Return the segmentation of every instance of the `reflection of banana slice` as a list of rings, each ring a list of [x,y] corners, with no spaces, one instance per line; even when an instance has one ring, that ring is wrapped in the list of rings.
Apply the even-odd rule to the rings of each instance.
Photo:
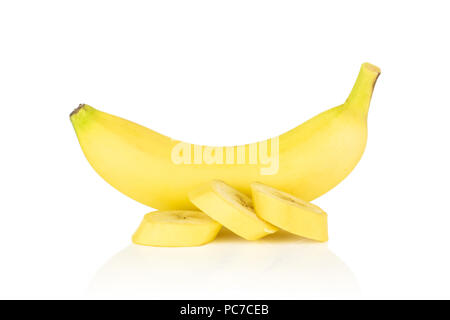
[[[223,225],[238,235],[248,240],[255,240],[279,230],[270,224],[257,217],[253,208],[253,204],[250,198],[244,194],[238,191],[221,181],[215,180],[189,193],[189,198],[198,208]]]
[[[320,208],[308,202],[302,200],[289,194],[268,186],[258,183],[252,183],[251,188],[256,212],[258,216],[280,228],[303,237],[319,241],[327,241],[328,237],[327,214]]]
[[[200,211],[156,211],[145,215],[139,227],[133,236],[132,241],[137,244],[152,246],[174,247],[197,246],[213,241],[222,226]]]

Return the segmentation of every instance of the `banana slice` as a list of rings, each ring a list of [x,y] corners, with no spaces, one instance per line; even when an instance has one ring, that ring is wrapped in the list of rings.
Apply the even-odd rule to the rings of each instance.
[[[255,210],[258,216],[280,228],[297,235],[310,239],[324,242],[328,240],[328,235],[327,214],[320,208],[308,202],[302,200],[289,194],[268,186],[258,183],[252,183],[251,186]]]
[[[198,211],[157,211],[146,214],[137,230],[131,239],[135,244],[151,246],[172,247],[176,247],[197,246],[205,244],[215,239],[222,226],[202,212]]]
[[[278,230],[276,227],[264,221],[257,216],[254,210],[252,201],[249,197],[221,181],[214,180],[209,183],[204,185],[197,189],[190,192],[189,197],[190,201],[213,219],[217,221],[233,232],[245,239],[250,240],[255,240],[261,238]]]

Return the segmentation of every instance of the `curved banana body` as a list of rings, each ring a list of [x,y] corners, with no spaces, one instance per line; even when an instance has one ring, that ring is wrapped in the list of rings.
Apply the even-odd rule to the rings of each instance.
[[[87,105],[81,105],[73,111],[70,117],[85,156],[96,172],[114,187],[126,195],[142,203],[159,210],[194,209],[188,198],[188,192],[213,179],[222,180],[247,195],[251,194],[250,183],[257,181],[282,190],[308,201],[313,200],[333,188],[349,174],[359,161],[365,148],[367,137],[367,114],[374,86],[380,70],[371,64],[366,63],[362,66],[355,84],[346,102],[342,105],[331,109],[316,116],[297,127],[275,138],[247,145],[231,147],[214,147],[193,145],[174,140],[130,121],[99,111]]]

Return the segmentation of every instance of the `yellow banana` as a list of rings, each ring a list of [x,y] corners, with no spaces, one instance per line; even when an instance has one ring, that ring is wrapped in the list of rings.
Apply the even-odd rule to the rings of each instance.
[[[215,239],[222,226],[202,212],[198,211],[185,211],[179,210],[177,211],[158,211],[149,213],[145,215],[139,227],[133,236],[132,241],[136,244],[151,246],[176,247],[195,246],[203,245]]]
[[[367,136],[367,114],[374,86],[380,71],[376,66],[366,63],[362,67],[350,95],[343,105],[333,108],[316,116],[297,127],[275,138],[246,145],[231,147],[214,147],[194,145],[174,140],[144,127],[118,117],[102,112],[84,104],[73,111],[70,117],[85,156],[96,171],[109,183],[121,192],[142,203],[160,210],[194,209],[188,198],[188,192],[203,184],[215,179],[222,180],[245,194],[250,195],[250,183],[256,181],[273,186],[307,201],[313,200],[333,188],[348,175],[359,161],[365,148]]]
[[[306,238],[323,242],[328,240],[328,233],[327,214],[317,206],[274,188],[258,183],[251,184],[254,207],[257,215],[262,219],[284,230]]]

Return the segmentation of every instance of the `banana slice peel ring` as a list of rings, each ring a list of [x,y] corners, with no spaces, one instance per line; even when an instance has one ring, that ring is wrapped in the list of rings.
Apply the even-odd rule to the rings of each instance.
[[[253,208],[252,200],[246,195],[242,193],[223,182],[218,180],[214,180],[209,183],[203,185],[189,193],[189,198],[193,204],[212,218],[236,234],[245,239],[250,240],[256,240],[273,233],[279,229],[258,217]]]
[[[251,183],[253,200],[256,212],[259,217],[284,230],[308,239],[324,242],[328,240],[328,228],[327,215],[322,209],[315,205],[284,192],[260,183]]]
[[[202,212],[196,211],[179,210],[177,211],[158,211],[149,213],[145,215],[140,225],[132,238],[133,243],[141,245],[152,246],[173,247],[199,246],[214,240],[222,226]]]

